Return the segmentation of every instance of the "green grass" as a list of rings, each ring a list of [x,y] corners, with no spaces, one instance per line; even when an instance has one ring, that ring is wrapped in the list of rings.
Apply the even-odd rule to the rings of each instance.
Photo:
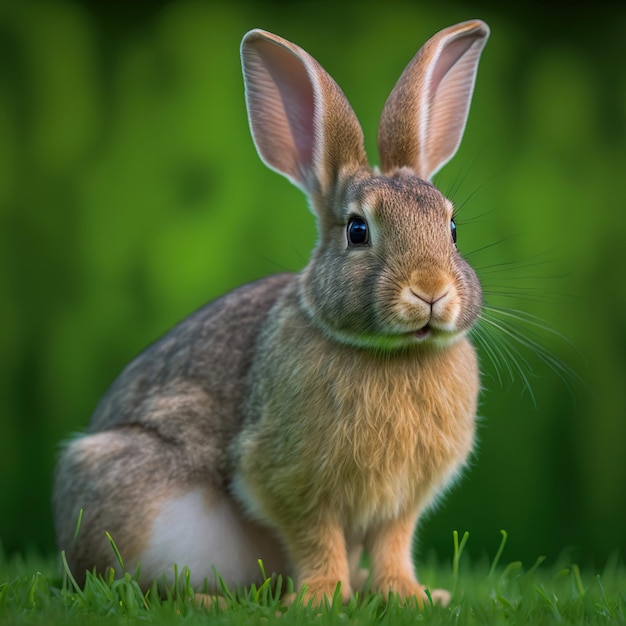
[[[262,585],[235,594],[224,589],[225,606],[202,609],[195,604],[185,571],[179,572],[178,583],[169,587],[159,597],[155,586],[144,595],[130,572],[121,578],[89,576],[84,588],[77,588],[67,570],[60,577],[56,558],[42,558],[34,554],[9,558],[0,555],[0,624],[190,624],[251,624],[287,626],[291,624],[364,624],[399,625],[416,623],[472,625],[505,624],[625,624],[626,567],[616,559],[600,572],[581,571],[577,565],[565,562],[547,566],[541,558],[528,568],[518,561],[502,566],[500,559],[506,538],[503,532],[503,541],[492,562],[470,564],[462,555],[467,535],[459,542],[455,534],[455,552],[451,566],[437,565],[433,559],[420,567],[422,582],[453,589],[453,598],[448,608],[427,605],[422,611],[398,602],[384,603],[379,595],[370,595],[355,598],[345,607],[337,599],[321,610],[306,606],[297,599],[289,609],[283,607],[269,579]]]

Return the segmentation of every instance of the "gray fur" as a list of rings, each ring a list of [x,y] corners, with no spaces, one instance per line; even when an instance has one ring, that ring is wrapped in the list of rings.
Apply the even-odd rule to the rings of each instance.
[[[201,484],[217,494],[227,489],[232,474],[228,453],[233,438],[239,430],[244,415],[248,372],[260,330],[277,295],[294,280],[294,276],[285,274],[273,276],[240,288],[200,309],[133,360],[116,379],[97,406],[85,435],[68,443],[62,453],[55,473],[53,506],[58,548],[65,551],[77,579],[83,580],[85,570],[95,568],[101,572],[116,562],[104,531],[110,531],[123,556],[131,555],[142,542],[150,517],[155,511],[155,495]],[[77,541],[72,540],[81,508],[84,513]]]
[[[194,581],[210,575],[215,552],[230,566],[220,542],[226,534],[251,547],[245,558],[263,558],[307,587],[306,597],[320,603],[341,582],[345,600],[362,578],[352,570],[363,543],[372,556],[372,586],[386,595],[391,591],[423,601],[424,593],[413,573],[410,550],[412,530],[420,513],[460,470],[472,447],[479,382],[477,359],[466,334],[479,315],[482,295],[478,278],[456,249],[449,231],[453,205],[425,178],[453,154],[463,129],[478,59],[489,30],[477,20],[445,29],[428,41],[397,85],[381,122],[387,167],[380,175],[367,164],[360,126],[342,91],[314,59],[294,44],[264,31],[253,30],[243,38],[242,53],[250,127],[261,158],[305,191],[318,221],[319,239],[308,266],[297,275],[280,274],[240,288],[191,315],[130,363],[111,386],[95,410],[86,433],[66,444],[56,469],[53,501],[57,541],[79,581],[90,568],[102,571],[116,563],[105,533],[110,533],[128,564],[151,558],[154,569],[144,572],[143,585],[182,559],[194,560],[205,545]],[[368,221],[372,236],[365,246],[349,240],[349,223],[355,214]],[[191,520],[167,520],[164,532],[161,513],[191,494],[195,503],[175,510],[176,517],[191,515]],[[250,584],[248,566],[233,573],[234,584]],[[193,541],[181,555],[179,532],[188,532]],[[420,116],[433,113],[440,124],[420,124]],[[426,84],[428,99],[412,82],[437,79]],[[81,508],[84,513],[78,537],[73,538]],[[406,133],[418,128],[419,138]],[[238,528],[227,533],[224,523]]]

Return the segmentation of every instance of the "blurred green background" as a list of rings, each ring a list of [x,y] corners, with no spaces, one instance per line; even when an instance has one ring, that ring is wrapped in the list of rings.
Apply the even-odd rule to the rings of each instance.
[[[623,238],[626,227],[626,10],[597,4],[592,8],[525,3],[377,2],[152,2],[0,1],[0,542],[8,552],[34,547],[53,552],[49,484],[59,441],[85,426],[97,401],[119,370],[142,348],[201,304],[240,284],[274,272],[303,267],[315,239],[314,225],[301,193],[260,163],[250,139],[244,105],[238,48],[242,34],[256,25],[279,33],[311,52],[342,86],[363,125],[371,161],[376,163],[376,122],[387,94],[418,47],[439,28],[477,16],[489,22],[493,34],[483,56],[465,139],[457,156],[435,181],[459,206],[459,246],[479,271],[490,301],[538,315],[573,344],[543,332],[548,349],[583,378],[569,386],[529,350],[525,351],[535,402],[520,379],[501,367],[502,383],[485,353],[479,450],[463,479],[422,523],[418,550],[450,557],[452,530],[471,531],[469,552],[494,554],[502,527],[511,535],[505,557],[532,562],[539,554],[554,559],[568,546],[580,562],[599,564],[626,545],[626,267]]]

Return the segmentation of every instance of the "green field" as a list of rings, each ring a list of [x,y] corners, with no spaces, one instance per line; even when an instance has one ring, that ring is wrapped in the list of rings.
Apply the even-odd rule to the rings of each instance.
[[[623,623],[626,498],[626,257],[622,240],[626,227],[626,3],[565,7],[543,3],[390,0],[328,1],[219,0],[0,0],[0,597],[0,624],[121,622],[124,618],[173,623],[206,620],[184,589],[164,600],[139,595],[131,579],[91,584],[80,592],[59,576],[50,503],[52,476],[61,441],[86,428],[96,403],[119,372],[138,353],[198,307],[240,285],[277,272],[300,270],[307,262],[316,237],[314,220],[300,191],[261,164],[251,140],[244,101],[239,45],[246,30],[259,26],[289,39],[310,52],[340,84],[361,122],[371,163],[377,165],[377,123],[386,97],[413,54],[436,31],[464,19],[484,18],[492,32],[481,62],[467,127],[459,152],[433,181],[456,204],[459,249],[479,274],[485,295],[484,316],[472,337],[480,356],[483,389],[476,451],[463,477],[419,524],[420,576],[426,584],[457,588],[450,608],[426,608],[423,613],[384,605],[373,597],[323,614],[328,621],[436,621],[459,623]],[[276,619],[276,601],[239,598],[212,621],[258,623]],[[472,534],[457,570],[452,569],[452,532],[456,527]],[[302,621],[313,613],[296,606],[280,616],[281,623]],[[509,530],[509,542],[492,572],[500,527]]]
[[[489,561],[471,563],[462,555],[467,535],[459,542],[456,534],[452,564],[439,564],[432,558],[420,567],[422,581],[430,585],[449,588],[454,592],[449,607],[427,605],[421,610],[393,601],[386,604],[378,594],[355,597],[346,607],[337,599],[322,609],[305,606],[297,598],[288,609],[284,606],[269,577],[263,585],[234,594],[225,589],[219,603],[208,609],[198,607],[183,570],[178,576],[178,582],[159,596],[155,586],[144,595],[130,572],[121,578],[89,576],[83,589],[77,588],[67,570],[60,576],[56,558],[42,558],[34,554],[24,557],[0,558],[0,624],[92,624],[141,622],[147,624],[293,624],[314,623],[319,624],[368,623],[401,625],[422,622],[435,624],[625,624],[626,567],[615,558],[600,571],[582,570],[564,557],[558,562],[548,566],[542,556],[529,565],[520,562],[502,563],[502,554],[506,539],[504,532],[502,544]],[[285,591],[292,591],[291,581],[286,581]]]

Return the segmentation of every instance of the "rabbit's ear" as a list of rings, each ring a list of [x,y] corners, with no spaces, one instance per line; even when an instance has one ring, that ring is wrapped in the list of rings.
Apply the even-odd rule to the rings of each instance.
[[[387,173],[397,168],[407,166],[412,168],[418,177],[428,180],[444,165],[449,161],[458,149],[466,123],[480,55],[489,35],[489,27],[481,20],[471,20],[442,30],[425,43],[405,69],[391,93],[384,107],[379,125],[378,144],[382,170]]]
[[[326,194],[343,168],[357,168],[367,163],[363,142],[362,130],[353,111],[341,90],[315,59],[294,44],[268,32],[256,29],[244,35],[241,50],[248,115],[252,134],[258,153],[266,165],[282,174],[308,194],[319,192]]]

